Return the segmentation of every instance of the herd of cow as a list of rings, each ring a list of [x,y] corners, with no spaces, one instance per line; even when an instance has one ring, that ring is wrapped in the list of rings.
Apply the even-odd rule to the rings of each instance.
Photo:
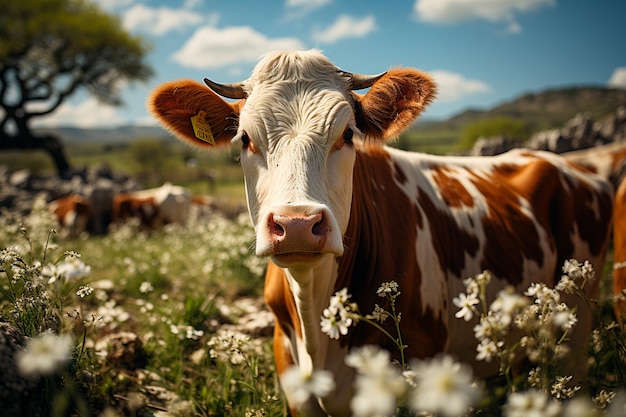
[[[98,202],[81,194],[71,194],[51,202],[49,208],[56,218],[63,233],[70,237],[76,237],[86,231],[94,231],[90,227],[96,215],[99,229],[105,232],[110,224],[116,224],[132,218],[137,219],[141,227],[148,230],[157,229],[166,224],[174,223],[184,225],[189,215],[190,205],[194,203],[205,204],[204,198],[197,196],[193,196],[189,189],[167,182],[159,187],[137,191],[114,194],[111,188],[105,199],[100,194]]]
[[[626,152],[626,143],[562,156],[546,152],[517,149],[495,157],[444,157],[398,151],[383,145],[406,129],[436,96],[436,85],[426,73],[410,68],[396,68],[372,77],[339,70],[318,51],[268,53],[244,82],[224,85],[205,79],[207,87],[190,80],[171,81],[157,88],[149,99],[149,110],[176,136],[203,149],[234,144],[240,149],[249,210],[256,234],[256,254],[270,258],[265,281],[265,301],[275,316],[274,351],[279,376],[295,365],[307,376],[319,369],[333,372],[337,388],[327,396],[310,399],[306,411],[308,416],[348,416],[354,391],[355,370],[343,360],[352,348],[373,343],[397,354],[393,344],[380,332],[361,323],[337,341],[320,332],[320,318],[332,294],[346,287],[362,311],[371,311],[381,300],[375,292],[385,281],[396,280],[402,292],[396,307],[402,314],[401,328],[408,357],[427,358],[444,351],[473,366],[479,377],[498,371],[476,360],[473,324],[456,319],[452,298],[464,291],[463,280],[489,269],[494,277],[489,296],[511,285],[520,293],[535,281],[553,286],[561,276],[561,267],[567,259],[589,260],[596,271],[602,271],[614,225],[615,272],[614,283],[617,296],[626,285],[626,181],[617,188],[609,180],[619,169]],[[116,198],[112,217],[138,216],[145,225],[183,220],[192,196],[182,188],[168,186]],[[592,324],[591,313],[587,305],[568,300],[576,305],[579,322],[572,337],[572,371],[583,372],[585,348]],[[594,298],[599,283],[588,283],[585,290]],[[369,88],[363,95],[354,91]],[[292,414],[299,412],[292,403]]]

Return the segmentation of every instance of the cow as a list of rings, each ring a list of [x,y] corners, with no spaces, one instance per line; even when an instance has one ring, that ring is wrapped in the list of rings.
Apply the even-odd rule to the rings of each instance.
[[[142,197],[138,196],[133,193],[123,193],[114,195],[111,216],[111,223],[120,223],[132,218],[139,219],[140,226],[149,230],[154,226],[157,212],[157,207],[154,201],[154,197]]]
[[[580,169],[554,154],[539,151],[517,150],[496,157],[447,157],[405,152],[384,145],[407,128],[435,97],[436,85],[426,73],[412,68],[394,68],[380,75],[369,76],[342,71],[317,50],[267,53],[258,63],[247,81],[225,85],[204,79],[208,87],[188,79],[168,82],[156,88],[148,100],[148,108],[174,135],[202,149],[231,144],[240,150],[248,208],[256,237],[255,254],[269,258],[263,295],[276,320],[274,335],[275,362],[280,379],[293,364],[306,374],[322,369],[333,372],[337,388],[327,397],[309,399],[307,415],[349,416],[355,371],[343,362],[351,348],[375,343],[397,355],[395,345],[380,332],[362,322],[337,341],[320,332],[320,319],[332,294],[345,287],[363,312],[369,312],[380,299],[375,293],[384,281],[396,280],[402,293],[395,305],[402,314],[401,329],[407,357],[428,358],[445,351],[468,363],[477,364],[472,326],[456,318],[452,298],[464,291],[463,280],[489,269],[494,277],[490,289],[493,294],[509,284],[521,291],[537,280],[554,285],[565,259],[589,260],[596,270],[601,271],[609,239],[613,194],[610,185],[600,177]],[[591,316],[584,305],[578,306],[579,326],[572,338],[582,344],[590,328]],[[590,283],[586,289],[592,296],[598,283]],[[363,95],[354,91],[369,88]]]
[[[606,145],[564,153],[563,157],[567,160],[600,175],[610,181],[616,193],[614,205],[613,222],[613,255],[614,259],[613,272],[613,285],[614,309],[616,317],[620,322],[624,322],[626,311],[626,187],[626,141],[617,141]]]
[[[623,180],[619,186],[615,197],[613,225],[614,253],[613,286],[615,301],[614,307],[617,319],[622,323],[626,322],[626,180]]]
[[[616,190],[622,179],[626,173],[626,166],[625,162],[626,156],[626,141],[618,141],[609,144],[585,149],[567,152],[561,155],[569,161],[578,164],[610,180]]]
[[[91,201],[82,195],[76,194],[71,194],[53,201],[47,206],[56,218],[61,229],[62,235],[71,238],[75,238],[85,231],[92,215],[93,209]]]
[[[181,225],[185,225],[189,212],[192,196],[191,192],[186,188],[166,182],[162,186],[154,188],[116,195],[113,200],[112,221],[117,221],[133,217],[139,218],[143,227],[150,229],[156,229],[166,224],[175,223]]]

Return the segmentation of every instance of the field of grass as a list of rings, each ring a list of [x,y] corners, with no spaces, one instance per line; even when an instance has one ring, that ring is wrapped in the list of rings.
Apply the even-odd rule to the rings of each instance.
[[[2,370],[4,376],[28,372],[34,385],[24,396],[19,413],[5,407],[3,415],[97,416],[287,416],[286,398],[279,386],[272,357],[269,326],[244,330],[240,324],[263,315],[262,292],[265,261],[252,255],[254,235],[246,213],[233,217],[214,211],[195,209],[186,227],[172,226],[148,234],[132,222],[114,228],[107,236],[63,240],[49,230],[57,227],[42,201],[35,202],[33,213],[25,218],[7,211],[0,211],[0,317],[29,339],[14,368]],[[592,416],[623,417],[626,407],[626,359],[626,344],[623,327],[615,322],[610,304],[610,262],[606,271],[599,272],[603,290],[599,299],[592,348],[589,354],[589,376],[579,391],[558,368],[559,356],[566,351],[567,331],[553,325],[553,317],[562,312],[571,321],[573,312],[554,301],[556,290],[544,289],[550,297],[516,295],[519,308],[511,324],[535,305],[543,306],[525,340],[508,341],[503,333],[479,340],[475,344],[495,343],[491,359],[507,365],[511,354],[526,350],[538,354],[530,375],[516,373],[505,365],[500,379],[455,385],[452,381],[471,381],[465,367],[442,368],[442,360],[416,365],[432,379],[420,380],[420,375],[401,373],[397,364],[389,363],[380,375],[366,375],[357,394],[362,407],[356,415],[373,416],[378,405],[367,402],[384,394],[394,409],[379,415],[425,415],[414,408],[444,416],[459,415],[448,408],[428,408],[410,397],[419,386],[442,406],[456,398],[456,406],[473,407],[476,415],[523,416],[522,411],[549,416]],[[244,201],[240,169],[226,153],[196,154],[175,146],[167,152],[171,159],[161,169],[167,179],[190,186],[196,193],[213,195],[233,204]],[[125,148],[68,149],[74,164],[119,163],[129,174],[146,175],[145,169],[124,155]],[[53,363],[23,365],[20,358],[31,358],[34,343],[44,344],[50,337],[55,344],[39,353],[69,347]],[[209,168],[220,172],[213,187],[204,178]],[[496,310],[474,311],[487,323]]]

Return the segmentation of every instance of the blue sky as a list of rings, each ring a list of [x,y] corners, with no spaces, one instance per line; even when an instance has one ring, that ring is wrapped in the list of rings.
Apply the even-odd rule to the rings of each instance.
[[[163,82],[180,78],[202,79],[208,77],[218,82],[227,83],[246,79],[259,57],[273,49],[320,49],[339,67],[348,71],[362,73],[380,73],[393,66],[412,66],[431,73],[439,85],[439,97],[423,115],[429,118],[447,118],[468,108],[485,109],[529,92],[537,92],[550,88],[579,85],[626,87],[626,0],[366,0],[267,0],[263,1],[211,0],[95,0],[104,10],[119,15],[125,29],[149,40],[153,48],[147,59],[156,74],[145,83],[122,84],[124,106],[115,108],[101,105],[84,93],[75,96],[52,115],[39,123],[50,126],[109,127],[128,124],[155,124],[144,108],[146,97],[154,87]]]

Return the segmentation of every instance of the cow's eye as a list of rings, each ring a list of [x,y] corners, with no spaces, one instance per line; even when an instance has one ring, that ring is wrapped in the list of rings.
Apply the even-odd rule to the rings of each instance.
[[[250,139],[247,133],[244,131],[241,136],[242,146],[243,149],[248,148],[248,147],[250,144]]]
[[[352,144],[353,142],[352,143],[354,133],[352,129],[351,128],[347,128],[344,133],[344,142],[347,144]]]

